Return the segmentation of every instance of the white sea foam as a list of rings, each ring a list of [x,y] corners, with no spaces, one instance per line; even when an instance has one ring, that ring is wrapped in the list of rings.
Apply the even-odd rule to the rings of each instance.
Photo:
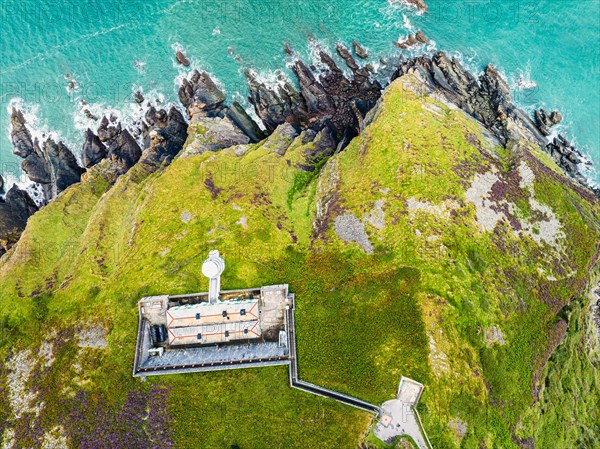
[[[262,70],[258,71],[253,68],[248,69],[250,73],[256,80],[256,81],[265,85],[272,88],[279,87],[283,87],[286,83],[292,83],[291,79],[284,71],[280,69],[268,70]]]
[[[145,75],[147,62],[145,61],[139,60],[135,60],[133,63],[134,66],[138,74],[143,75],[144,73]]]
[[[416,31],[416,30],[413,24],[410,20],[408,16],[405,14],[402,15],[403,19],[403,28],[407,30],[410,33],[414,34]]]
[[[308,42],[309,61],[310,65],[314,65],[317,70],[322,71],[328,71],[329,69],[325,63],[321,61],[320,54],[321,52],[325,52],[331,55],[333,52],[329,50],[329,46],[327,42],[314,38],[310,38]]]
[[[7,112],[9,116],[12,114],[12,109],[14,108],[21,111],[26,122],[28,130],[29,130],[34,141],[37,139],[40,145],[49,138],[51,138],[56,142],[63,140],[57,131],[51,131],[46,123],[42,122],[39,117],[39,105],[25,102],[22,98],[12,97],[7,106]],[[13,126],[9,123],[8,133],[9,137]]]
[[[423,15],[423,11],[420,10],[414,5],[405,0],[388,0],[386,7],[383,9],[389,14],[393,14],[400,10],[401,11],[410,11],[410,13],[419,16]]]
[[[145,121],[145,115],[150,107],[161,108],[168,111],[173,104],[181,110],[178,104],[167,101],[164,94],[154,89],[145,93],[143,87],[138,85],[133,85],[132,90],[131,101],[119,107],[102,102],[92,103],[79,102],[72,115],[75,129],[80,130],[81,140],[80,148],[83,143],[84,133],[88,128],[96,133],[101,120],[105,116],[108,118],[114,117],[118,123],[119,121],[123,128],[129,130],[141,148],[144,148],[143,136],[141,133],[141,126]],[[144,97],[144,101],[140,105],[135,101],[134,96],[137,91],[141,92]],[[88,117],[89,114],[94,117],[92,118]],[[90,114],[85,113],[86,109]]]
[[[512,90],[517,90],[521,91],[526,90],[533,89],[537,87],[537,83],[532,79],[531,72],[530,62],[529,61],[524,69],[517,69],[516,72],[512,73],[507,77],[506,77]]]

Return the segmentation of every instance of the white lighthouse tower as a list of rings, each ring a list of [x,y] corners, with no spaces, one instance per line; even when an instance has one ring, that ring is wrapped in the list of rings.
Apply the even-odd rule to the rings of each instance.
[[[220,277],[225,268],[225,261],[220,255],[218,250],[210,250],[208,259],[205,260],[202,266],[202,271],[203,275],[209,278],[209,302],[212,304],[219,302],[220,285]]]

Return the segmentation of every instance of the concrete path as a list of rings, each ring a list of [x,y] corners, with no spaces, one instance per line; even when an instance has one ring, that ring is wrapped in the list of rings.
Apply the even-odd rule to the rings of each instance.
[[[386,443],[392,443],[395,438],[404,435],[410,436],[416,443],[419,449],[432,449],[431,445],[422,432],[418,415],[411,402],[404,402],[398,399],[387,401],[380,408],[360,399],[356,398],[303,381],[298,378],[298,368],[293,304],[286,311],[285,319],[287,323],[290,364],[289,374],[291,386],[316,395],[324,396],[368,412],[374,413],[379,421],[374,428],[374,435]]]
[[[380,418],[374,429],[375,436],[381,440],[389,444],[393,443],[394,439],[403,435],[408,435],[414,440],[419,449],[431,449],[430,444],[425,439],[422,434],[418,416],[411,404],[395,399],[386,402],[381,406]]]

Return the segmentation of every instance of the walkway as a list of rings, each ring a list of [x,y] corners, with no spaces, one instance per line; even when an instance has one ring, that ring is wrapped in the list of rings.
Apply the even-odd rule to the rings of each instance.
[[[295,388],[317,395],[329,398],[350,406],[375,414],[379,421],[376,425],[374,431],[375,436],[387,443],[392,443],[394,439],[402,435],[408,435],[414,440],[419,449],[432,449],[423,428],[417,413],[412,404],[395,399],[384,403],[381,408],[363,400],[321,387],[317,385],[303,381],[298,378],[298,369],[294,313],[294,305],[293,300],[285,315],[288,338],[290,365],[289,373],[290,385]]]
[[[377,417],[380,411],[379,407],[357,398],[341,393],[307,382],[303,381],[298,378],[298,370],[295,329],[293,306],[286,310],[286,327],[288,330],[288,337],[290,364],[289,374],[290,378],[290,385],[295,388],[306,391],[313,394],[333,399],[350,406],[355,407],[367,412],[374,413]]]

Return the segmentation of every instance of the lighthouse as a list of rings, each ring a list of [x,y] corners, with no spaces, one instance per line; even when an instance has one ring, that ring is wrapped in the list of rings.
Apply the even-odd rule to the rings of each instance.
[[[205,260],[202,266],[202,271],[203,275],[209,278],[209,292],[208,296],[210,304],[215,304],[219,302],[220,284],[220,277],[225,268],[225,261],[220,255],[218,250],[211,250],[209,253],[209,257]]]

